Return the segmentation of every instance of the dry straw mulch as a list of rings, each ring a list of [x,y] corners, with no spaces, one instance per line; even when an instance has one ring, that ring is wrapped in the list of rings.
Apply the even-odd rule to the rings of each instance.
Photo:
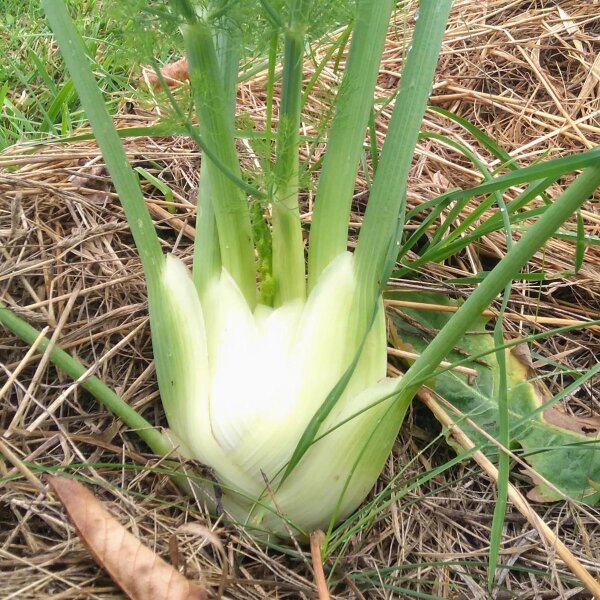
[[[27,355],[27,348],[6,331],[0,331],[0,425],[3,449],[0,461],[0,595],[4,598],[110,598],[120,593],[79,543],[58,504],[39,484],[43,470],[67,469],[96,484],[94,489],[121,522],[164,557],[178,545],[178,563],[189,577],[217,588],[227,571],[224,598],[315,598],[314,575],[307,560],[265,548],[241,532],[212,519],[194,500],[183,496],[135,436],[42,356]],[[87,365],[152,422],[163,423],[152,362],[142,273],[125,220],[93,142],[12,147],[0,156],[0,298]],[[587,0],[542,1],[506,0],[476,2],[462,0],[455,3],[432,95],[432,104],[455,111],[484,129],[523,166],[543,156],[565,155],[595,146],[600,140],[600,2]],[[382,514],[378,522],[354,537],[337,560],[332,598],[486,598],[486,564],[495,493],[494,484],[475,463],[463,463],[418,486]],[[549,274],[544,282],[515,284],[510,310],[524,317],[507,323],[509,337],[552,327],[555,319],[587,320],[600,318],[600,248],[588,245],[583,268],[573,276],[574,243],[555,238],[531,262],[527,270]],[[190,259],[199,152],[185,138],[137,139],[125,142],[133,163],[153,169],[174,189],[177,213],[171,216],[157,190],[148,185],[145,190],[165,248]],[[494,598],[590,598],[548,542],[509,504],[501,555],[503,565]],[[408,198],[411,207],[449,188],[473,185],[482,179],[469,162],[450,147],[432,139],[420,142],[411,175]],[[382,475],[380,487],[402,471],[405,479],[417,477],[453,456],[444,442],[435,438],[440,427],[417,402]],[[600,577],[599,510],[565,502],[534,508],[591,575]],[[468,286],[447,286],[444,280],[486,269],[504,254],[504,235],[498,232],[443,265],[426,265],[417,277],[398,285],[468,294]],[[533,347],[534,352],[573,370],[592,368],[600,351],[600,333],[584,327],[567,335],[556,335]],[[388,95],[398,83],[406,40],[415,19],[413,11],[398,13],[390,33],[380,77],[380,95]],[[468,146],[491,170],[498,164],[468,133],[440,116],[429,112],[422,129],[446,134]],[[598,381],[591,380],[567,399],[564,410],[583,415],[600,415]],[[256,120],[264,119],[264,91],[260,77],[242,89],[243,110]],[[188,522],[212,528],[227,550],[224,558],[201,536],[177,531]],[[587,235],[600,235],[600,208],[590,200],[581,212]],[[154,122],[155,111],[137,106],[133,114],[120,116],[120,124]],[[336,86],[337,74],[326,68],[318,84],[322,99]],[[546,380],[555,393],[572,381],[558,370]],[[357,182],[356,223],[366,194],[366,183],[361,176]],[[530,482],[516,470],[512,481],[526,493]],[[541,315],[551,322],[533,326],[526,315]],[[379,135],[384,138],[389,109],[379,119]],[[323,103],[315,99],[308,112],[322,114]],[[565,181],[548,190],[555,198]],[[314,125],[309,115],[304,126],[308,134]]]

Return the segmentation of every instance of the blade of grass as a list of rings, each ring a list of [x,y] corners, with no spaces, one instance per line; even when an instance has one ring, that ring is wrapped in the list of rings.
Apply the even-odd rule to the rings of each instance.
[[[521,513],[534,528],[538,530],[552,548],[556,548],[558,554],[572,572],[594,596],[600,596],[600,585],[596,580],[583,566],[543,520],[531,507],[519,490],[507,481],[506,489],[508,497]],[[429,394],[421,393],[421,398],[434,413],[439,420],[454,431],[455,436],[463,448],[467,449],[474,453],[475,460],[493,480],[500,480],[500,474],[491,461],[479,450],[468,436],[455,424],[445,411]]]
[[[451,139],[447,136],[435,133],[428,132],[421,134],[420,139],[436,139],[454,148],[464,156],[469,159],[482,175],[485,181],[490,181],[494,178],[491,173],[472,151],[464,145]],[[448,214],[445,220],[437,228],[429,245],[436,246],[442,239],[445,233],[454,223],[457,218],[462,212],[469,199],[462,199],[457,201]],[[485,211],[494,201],[498,201],[498,191],[495,196],[491,196],[488,200],[484,200],[476,209],[481,213]],[[473,215],[468,215],[468,219],[473,219]]]
[[[309,99],[310,95],[326,66],[328,66],[332,57],[336,52],[343,53],[354,27],[354,23],[350,22],[346,27],[335,43],[331,44],[317,65],[303,92],[302,103],[303,108]]]
[[[76,92],[72,80],[68,79],[63,85],[53,99],[47,110],[46,117],[42,123],[40,129],[43,132],[51,132],[56,129],[55,125],[58,117],[67,107],[67,112],[72,99],[76,97]]]
[[[576,274],[579,272],[583,265],[585,253],[586,240],[585,231],[585,226],[581,211],[577,211],[577,232],[574,273]]]
[[[499,456],[498,467],[497,492],[496,504],[494,508],[490,539],[488,582],[488,590],[492,592],[496,572],[499,562],[508,496],[508,491],[510,468],[510,460],[508,454],[501,452]],[[498,366],[498,441],[506,448],[510,448],[510,426],[507,383],[507,368],[506,355],[503,350],[497,350],[496,355]],[[502,302],[496,321],[493,334],[495,346],[500,348],[504,341],[504,315],[507,309],[510,298],[512,286],[512,280],[505,286]],[[505,233],[506,245],[508,252],[513,246],[513,242],[510,223],[505,204],[500,193],[494,192],[503,222]]]
[[[431,245],[422,252],[419,258],[405,264],[405,266],[394,272],[394,277],[401,277],[411,273],[424,264],[431,262],[438,262],[456,254],[469,245],[476,242],[482,237],[501,228],[504,218],[501,212],[494,214],[483,223],[477,226],[473,232],[465,233],[468,227],[474,225],[476,219],[480,217],[492,202],[494,198],[493,196],[477,207],[442,240],[437,245]],[[546,210],[545,206],[530,210],[526,213],[516,213],[525,205],[543,192],[555,179],[551,178],[532,182],[517,199],[505,205],[507,215],[510,215],[510,225],[532,218],[541,214]],[[442,198],[446,198],[444,202],[449,202],[447,194],[426,203],[431,207]],[[419,211],[415,209],[409,214],[416,215]],[[459,200],[459,202],[464,202],[466,197]]]
[[[516,165],[513,164],[515,159],[484,131],[466,119],[446,109],[439,107],[430,106],[428,110],[435,113],[440,114],[462,126],[467,131],[479,142],[494,156],[510,169],[517,169]]]
[[[517,275],[519,271],[560,225],[574,213],[596,190],[600,185],[600,166],[594,166],[585,170],[523,235],[453,316],[420,356],[412,365],[399,383],[400,399],[406,396],[413,397],[420,384],[432,376],[433,365],[439,365],[470,325],[488,306],[498,293]]]
[[[158,189],[164,196],[165,201],[171,204],[174,202],[173,192],[165,182],[159,179],[142,167],[135,167],[135,171],[145,179],[149,183]],[[173,215],[176,211],[175,206],[168,206],[167,211]]]
[[[494,191],[507,189],[512,186],[547,178],[557,179],[566,173],[595,166],[600,159],[600,146],[590,150],[584,151],[574,155],[558,158],[528,167],[521,168],[517,170],[494,178],[493,182],[487,182],[465,190],[455,190],[439,196],[438,199],[445,199],[454,200],[481,195]]]

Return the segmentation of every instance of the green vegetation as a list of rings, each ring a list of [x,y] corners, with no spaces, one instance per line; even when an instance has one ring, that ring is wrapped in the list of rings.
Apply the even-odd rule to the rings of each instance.
[[[0,150],[14,143],[67,135],[85,123],[86,119],[72,81],[65,70],[63,61],[52,39],[43,11],[37,2],[21,2],[14,0],[5,0],[0,9],[0,54],[5,58],[0,66]],[[127,92],[132,92],[132,66],[122,51],[123,43],[123,31],[114,24],[104,11],[99,10],[98,2],[90,0],[77,0],[72,5],[79,29],[85,37],[85,42],[89,55],[95,58],[92,67],[105,94],[109,110],[116,111],[121,100]]]
[[[104,55],[91,36],[82,46],[76,31],[90,26],[85,17],[74,26],[61,2],[44,0],[44,7],[72,78],[57,84],[58,67],[38,66],[30,81],[19,71],[6,85],[37,99],[18,118],[4,93],[4,110],[12,110],[3,143],[44,135],[67,135],[81,120],[80,101],[90,122],[128,220],[146,275],[155,359],[163,406],[172,431],[162,436],[95,379],[86,387],[131,427],[144,429],[144,439],[156,453],[177,452],[211,466],[224,492],[224,504],[229,516],[259,534],[306,536],[313,528],[327,529],[329,550],[340,550],[364,520],[375,520],[386,505],[404,495],[414,481],[383,492],[366,507],[359,508],[383,467],[412,398],[421,385],[433,382],[445,391],[457,382],[439,367],[443,360],[461,361],[455,347],[490,356],[487,366],[477,366],[485,400],[465,405],[464,411],[487,410],[486,419],[499,423],[492,432],[506,448],[519,441],[529,452],[545,450],[537,437],[535,447],[525,447],[532,435],[514,431],[515,419],[533,426],[540,405],[515,361],[507,360],[502,345],[502,317],[497,320],[494,337],[484,336],[480,314],[503,292],[506,305],[512,283],[533,256],[600,186],[599,149],[522,168],[482,132],[448,112],[444,116],[466,128],[501,164],[491,172],[468,147],[438,133],[419,133],[451,1],[423,0],[383,148],[376,146],[374,88],[393,2],[358,0],[356,14],[327,58],[351,39],[344,76],[330,111],[314,129],[319,133],[300,140],[300,119],[308,95],[302,84],[311,1],[252,4],[262,35],[239,29],[248,19],[249,2],[237,13],[235,3],[213,2],[199,10],[186,0],[153,5],[141,45],[150,57],[170,54],[169,36],[179,31],[190,65],[192,101],[164,89],[170,121],[197,142],[202,151],[197,237],[192,274],[174,255],[164,256],[138,182],[153,176],[129,165],[111,118],[129,78],[126,52],[117,52],[123,63],[85,57]],[[480,284],[452,317],[436,320],[435,327],[417,312],[413,318],[438,331],[425,345],[412,329],[405,335],[420,353],[400,379],[386,378],[386,334],[382,299],[390,275],[411,276],[425,263],[446,260],[492,231],[504,231],[507,253],[493,268],[472,277]],[[447,143],[482,173],[482,184],[470,190],[450,190],[407,212],[406,203],[408,172],[419,136]],[[237,76],[256,51],[267,68],[268,118],[263,128],[250,132],[247,117],[234,121]],[[347,252],[350,214],[356,175],[361,165],[368,172],[365,133],[370,133],[369,200],[353,253]],[[489,587],[493,585],[504,514],[510,458],[502,453],[498,508],[492,528]],[[247,174],[237,155],[239,136],[250,139],[264,172]],[[565,492],[591,502],[597,500],[597,490],[584,488],[586,473],[579,470],[576,480],[554,482]],[[304,192],[318,179],[308,247],[304,247],[305,228],[300,218]],[[37,334],[0,305],[0,322],[31,344]],[[326,137],[328,150],[317,166],[299,160],[299,143],[307,141],[313,153]],[[583,247],[599,242],[580,228],[558,232],[577,239],[576,270],[581,264]],[[552,203],[545,192],[549,186],[577,168],[583,171]],[[55,349],[51,359],[74,377],[82,372],[68,356]],[[456,218],[474,197],[483,198],[477,208],[457,226]],[[585,446],[585,438],[570,435],[555,446]],[[516,184],[523,187],[517,198],[505,202],[503,193]],[[498,212],[483,225],[476,225],[483,212],[495,206]],[[517,417],[508,410],[519,389],[522,394]],[[550,478],[549,455],[538,463]],[[415,216],[422,219],[415,230],[404,229]],[[332,5],[316,2],[322,15]],[[517,242],[511,238],[519,227],[523,233]],[[334,14],[329,29],[343,19]],[[278,93],[277,123],[272,119]],[[541,197],[545,201],[531,209],[533,200]],[[28,129],[15,124],[26,119]]]

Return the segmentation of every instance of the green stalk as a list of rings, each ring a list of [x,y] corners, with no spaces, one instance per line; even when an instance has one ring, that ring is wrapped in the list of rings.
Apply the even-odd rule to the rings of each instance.
[[[102,94],[93,75],[85,46],[75,28],[63,1],[59,0],[42,0],[42,4],[84,109],[89,120],[123,208],[141,259],[150,295],[153,287],[157,285],[164,259],[158,238],[144,200],[137,176],[131,168],[112,120],[106,108]]]
[[[332,260],[347,248],[349,215],[360,158],[363,152],[363,143],[373,104],[373,96],[391,13],[395,4],[394,0],[381,0],[375,3],[370,0],[359,0],[356,20],[346,66],[337,99],[334,118],[328,137],[327,150],[322,167],[311,225],[308,268],[309,291],[314,286],[321,273]]]
[[[79,384],[86,390],[112,413],[119,418],[141,438],[155,454],[164,456],[173,452],[174,448],[172,443],[157,429],[148,422],[96,376],[90,376]],[[0,301],[0,323],[18,337],[30,346],[34,344],[39,337],[39,331],[30,325],[7,308]],[[55,346],[49,354],[50,361],[75,381],[85,376],[88,369],[63,350]],[[50,342],[47,337],[43,337],[37,348],[37,352],[41,354],[45,352]]]
[[[504,452],[499,452],[498,469],[497,494],[490,536],[489,565],[488,574],[488,590],[492,592],[496,571],[499,564],[499,553],[502,542],[508,496],[508,485],[510,473],[510,456]],[[507,382],[507,375],[506,354],[504,350],[497,350],[496,355],[498,367],[498,387],[497,391],[498,407],[498,442],[505,448],[510,448],[510,429]],[[510,297],[512,281],[505,288],[502,304],[496,322],[493,335],[494,342],[497,347],[503,345],[504,316]],[[510,240],[510,234],[506,237]]]
[[[284,35],[284,59],[278,141],[277,150],[278,154],[274,168],[274,182],[272,212],[273,274],[275,280],[276,290],[275,304],[280,305],[293,299],[305,299],[306,293],[304,248],[299,209],[298,162],[299,132],[301,113],[305,29],[308,10],[313,0],[294,0],[290,9],[289,23]]]
[[[194,98],[202,135],[206,143],[226,168],[237,177],[242,178],[236,152],[234,131],[228,111],[222,109],[228,102],[210,29],[206,23],[199,20],[183,26],[182,30],[188,58]],[[221,262],[238,284],[250,307],[254,307],[256,300],[256,274],[251,224],[247,202],[243,191],[209,159],[206,163],[209,175],[210,195],[217,225]]]
[[[265,141],[264,176],[268,182],[271,174],[272,162],[272,148],[273,130],[272,126],[273,120],[273,106],[274,92],[276,73],[276,66],[278,46],[278,36],[276,31],[273,31],[270,39],[268,59],[267,74],[266,93],[267,97],[266,102],[265,133]]]
[[[376,240],[368,239],[377,252],[382,252],[381,260],[370,265],[362,264],[362,271],[357,269],[358,283],[354,298],[348,300],[355,303],[354,313],[356,322],[353,342],[356,350],[353,360],[323,402],[305,429],[285,470],[282,481],[288,477],[314,441],[319,429],[343,393],[356,367],[368,333],[375,319],[384,285],[391,274],[398,253],[399,239],[404,220],[406,181],[397,181],[397,170],[402,169],[408,171],[418,136],[420,123],[424,113],[438,54],[452,0],[424,1],[413,39],[414,48],[403,71],[402,80],[410,93],[401,91],[394,112],[375,181],[379,180],[379,209],[386,213],[387,221],[379,226],[379,235]],[[400,414],[413,398],[405,396],[396,405],[397,409],[394,416],[399,427],[402,420]],[[370,229],[375,234],[375,225],[372,212]],[[381,181],[387,181],[391,187],[386,188]],[[421,89],[420,95],[412,88]],[[358,256],[355,251],[355,268]],[[405,73],[410,64],[407,77]],[[370,116],[367,110],[366,120]]]
[[[193,280],[201,299],[209,283],[220,274],[222,266],[219,239],[216,219],[211,197],[210,172],[206,155],[202,152],[197,201],[196,234],[194,246],[193,269]]]
[[[198,206],[196,223],[197,233],[197,239],[194,248],[194,257],[193,276],[196,287],[201,297],[209,282],[219,275],[222,265],[216,219],[211,197],[210,174],[211,166],[208,158],[203,151],[201,158],[201,164],[197,206]],[[237,85],[237,77],[239,69],[240,45],[239,35],[236,34],[235,25],[226,16],[220,20],[220,27],[215,36],[216,51],[223,83],[224,92],[228,106],[228,116],[232,128],[234,125]]]
[[[407,52],[398,95],[379,163],[356,248],[355,257],[358,282],[357,313],[363,322],[358,326],[359,335],[367,324],[374,299],[381,286],[381,279],[391,242],[395,235],[399,217],[401,228],[404,223],[405,201],[408,175],[421,124],[426,108],[449,12],[452,4],[452,0],[425,0],[420,3],[419,14],[411,44]]]
[[[414,396],[419,387],[427,380],[477,318],[490,304],[501,290],[518,275],[520,270],[554,233],[600,186],[600,165],[590,167],[581,174],[525,233],[457,311],[413,364],[401,380],[398,390],[401,394],[401,398]]]

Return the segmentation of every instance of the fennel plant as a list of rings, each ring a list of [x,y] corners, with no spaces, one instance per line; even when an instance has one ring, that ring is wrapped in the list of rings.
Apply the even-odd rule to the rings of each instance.
[[[224,490],[223,505],[231,518],[258,532],[304,535],[316,528],[327,528],[352,512],[371,490],[390,451],[414,393],[431,376],[474,319],[519,272],[528,259],[600,184],[600,166],[592,165],[545,212],[481,284],[401,379],[386,378],[386,331],[381,294],[397,258],[405,216],[406,183],[452,0],[422,0],[386,140],[381,150],[355,252],[346,250],[350,208],[389,20],[395,3],[391,0],[357,0],[350,47],[319,179],[307,254],[300,217],[299,146],[306,27],[309,20],[312,0],[290,0],[284,9],[265,0],[260,3],[274,30],[283,38],[283,68],[274,160],[261,190],[247,184],[237,156],[233,109],[239,52],[236,37],[236,2],[216,1],[200,9],[189,0],[172,0],[171,8],[180,25],[189,62],[192,91],[199,128],[184,120],[189,134],[203,149],[193,272],[173,255],[164,257],[134,170],[130,167],[89,66],[85,50],[61,0],[41,0],[87,114],[124,209],[142,261],[147,284],[153,346],[161,397],[170,428],[163,436],[144,434],[153,449],[164,454],[172,450],[210,466]],[[258,266],[249,196],[269,205],[272,264]],[[6,310],[0,308],[0,319],[14,323]],[[136,417],[114,408],[128,423]],[[24,340],[32,332],[21,327]]]

